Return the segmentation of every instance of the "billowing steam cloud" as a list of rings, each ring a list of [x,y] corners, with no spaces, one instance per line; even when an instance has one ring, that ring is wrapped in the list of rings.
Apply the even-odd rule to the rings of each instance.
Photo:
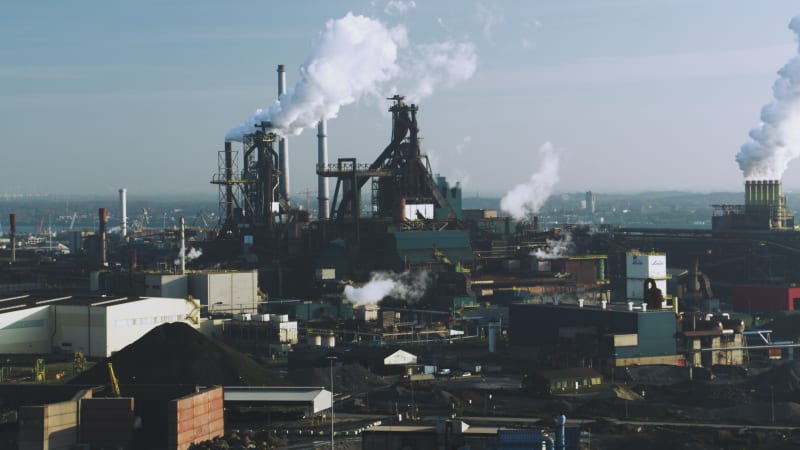
[[[313,127],[321,118],[330,119],[336,117],[341,107],[355,102],[365,96],[385,96],[390,93],[400,93],[413,102],[431,94],[437,85],[448,86],[471,77],[475,70],[477,58],[472,44],[449,41],[414,46],[410,45],[405,27],[401,26],[389,28],[378,20],[349,13],[341,19],[329,20],[314,46],[311,57],[300,69],[300,80],[268,108],[257,110],[247,121],[231,129],[226,136],[226,141],[241,141],[244,135],[255,131],[255,125],[265,121],[271,122],[273,131],[281,135],[299,135],[305,127]]]
[[[416,8],[416,3],[414,0],[408,1],[394,0],[390,0],[384,8],[384,13],[390,15],[396,14],[401,15],[406,13]]]
[[[501,199],[501,209],[509,213],[517,220],[523,220],[529,215],[537,213],[549,196],[559,179],[559,160],[558,153],[549,141],[538,149],[541,156],[541,164],[538,171],[532,174],[528,182],[516,186]]]
[[[543,249],[537,249],[530,254],[541,260],[554,259],[570,255],[573,250],[573,242],[571,233],[565,233],[561,239],[546,239],[547,247]]]
[[[800,156],[800,54],[785,64],[778,72],[779,77],[773,85],[774,100],[761,109],[761,124],[749,132],[751,140],[743,145],[736,159],[746,179],[780,179],[790,161]],[[800,41],[800,16],[795,16],[788,26],[797,36]]]
[[[404,300],[408,302],[414,302],[420,299],[429,285],[430,279],[428,271],[414,273],[406,272],[400,274],[384,272],[373,272],[368,283],[361,287],[346,286],[344,290],[344,297],[354,304],[374,304],[386,297],[392,297]]]
[[[186,256],[186,261],[188,262],[198,258],[203,255],[202,254],[202,249],[196,249],[192,247],[191,247],[187,253]]]
[[[185,253],[185,259],[187,263],[195,259],[199,258],[202,254],[202,249],[197,249],[190,247]],[[178,258],[173,261],[176,265],[180,264],[180,252]]]
[[[402,70],[394,81],[395,85],[392,91],[398,94],[405,95],[408,101],[415,103],[431,95],[438,86],[451,87],[472,77],[477,65],[477,58],[473,44],[468,42],[446,41],[412,47],[400,55]]]

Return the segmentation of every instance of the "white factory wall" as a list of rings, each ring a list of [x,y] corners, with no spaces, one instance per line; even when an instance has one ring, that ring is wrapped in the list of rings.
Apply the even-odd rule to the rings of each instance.
[[[667,271],[666,254],[644,253],[632,252],[626,254],[626,274],[627,278],[632,278],[643,279],[652,278],[656,279],[666,277]]]
[[[258,301],[258,271],[249,272],[193,273],[189,274],[189,293],[203,305],[210,305],[213,310],[226,309],[231,310],[240,304],[246,310],[250,310],[255,313],[255,305]],[[220,302],[223,305],[215,305]]]
[[[49,333],[51,328],[50,306],[46,305],[36,307],[0,313],[0,353],[16,354],[21,353],[50,353]]]
[[[183,321],[189,323],[186,319],[193,309],[193,305],[184,299],[166,298],[144,298],[137,301],[94,306],[66,305],[44,305],[38,307],[0,313],[0,353],[18,354],[23,353],[50,353],[56,349],[66,352],[80,351],[90,357],[106,357],[130,344],[154,328],[164,323]]]
[[[279,329],[280,341],[281,343],[296,344],[298,343],[298,325],[296,321],[289,321],[285,322],[279,322]]]
[[[145,296],[152,297],[184,298],[188,295],[189,283],[187,275],[165,274],[149,274],[145,276]]]
[[[667,296],[667,258],[665,253],[652,253],[630,252],[626,254],[626,275],[627,279],[626,290],[627,299],[632,300],[642,300],[644,296],[644,282],[648,279],[653,279],[664,296]]]
[[[106,311],[106,324],[108,337],[104,356],[108,356],[132,343],[154,328],[165,323],[184,322],[190,323],[186,319],[193,309],[193,305],[189,302],[182,298],[146,298],[137,301],[114,305],[108,305]]]
[[[53,347],[59,348],[65,352],[72,352],[81,351],[87,356],[106,356],[106,313],[105,308],[100,307],[73,305],[53,305],[54,316]]]

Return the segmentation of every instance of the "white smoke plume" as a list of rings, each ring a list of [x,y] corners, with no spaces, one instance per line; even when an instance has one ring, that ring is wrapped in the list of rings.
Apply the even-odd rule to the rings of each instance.
[[[349,13],[339,20],[329,20],[313,46],[312,55],[300,68],[300,80],[275,102],[264,109],[259,109],[246,121],[230,130],[226,136],[226,141],[241,141],[244,135],[256,131],[255,126],[264,121],[271,122],[273,131],[280,135],[298,135],[305,128],[315,126],[318,120],[336,118],[341,107],[353,103],[366,96],[382,97],[395,93],[405,94],[410,101],[416,101],[431,94],[437,85],[449,86],[472,76],[478,60],[472,43],[449,41],[420,45],[410,45],[405,27],[398,26],[390,28],[378,20]]]
[[[357,305],[374,304],[386,297],[392,297],[412,302],[419,300],[424,294],[430,283],[430,277],[427,271],[419,272],[404,272],[399,274],[387,272],[372,272],[370,281],[361,287],[355,287],[351,285],[346,286],[343,293],[346,299]]]
[[[536,249],[530,254],[541,260],[555,259],[558,258],[571,255],[573,251],[574,247],[571,233],[565,233],[561,239],[546,239],[547,246],[543,249]]]
[[[198,258],[202,255],[202,249],[197,249],[190,247],[187,252],[185,248],[184,250],[186,263]],[[180,258],[181,256],[179,251],[178,258],[174,260],[175,265],[180,264]]]
[[[509,213],[517,220],[522,220],[533,214],[537,213],[546,200],[551,194],[554,187],[559,180],[559,167],[560,163],[558,153],[549,141],[539,148],[541,160],[539,169],[532,174],[528,182],[514,186],[501,200],[501,209]]]
[[[188,262],[198,258],[202,255],[202,249],[195,249],[192,246],[186,254],[186,261]]]
[[[459,42],[451,40],[429,44],[421,44],[410,48],[401,54],[400,63],[402,69],[394,81],[393,93],[404,95],[409,102],[416,103],[423,99],[432,95],[437,87],[442,86],[449,88],[472,77],[477,67],[477,57],[474,46],[471,42]]]
[[[746,179],[780,179],[785,171],[790,161],[800,156],[800,53],[786,63],[777,73],[779,77],[773,85],[774,100],[762,108],[760,117],[761,123],[749,133],[750,140],[741,147],[736,159]],[[796,16],[790,21],[789,28],[796,34],[796,38],[800,41],[800,16]]]
[[[492,40],[492,34],[493,28],[504,23],[505,21],[502,10],[498,10],[497,6],[488,7],[479,3],[476,6],[477,18],[482,27],[484,36],[490,41]]]
[[[384,13],[388,15],[401,15],[406,13],[416,8],[416,2],[413,0],[409,1],[395,0],[390,0],[384,8]]]

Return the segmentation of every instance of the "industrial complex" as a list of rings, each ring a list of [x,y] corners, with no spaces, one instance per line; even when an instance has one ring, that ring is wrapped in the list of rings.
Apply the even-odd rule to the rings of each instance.
[[[3,443],[22,449],[155,448],[183,449],[234,434],[244,444],[243,427],[250,428],[250,448],[269,448],[302,442],[319,449],[329,439],[366,448],[591,448],[591,419],[625,415],[671,420],[689,406],[665,406],[668,396],[700,389],[733,373],[745,373],[749,403],[763,402],[765,377],[793,361],[800,328],[784,324],[800,306],[800,239],[779,180],[746,180],[743,205],[714,205],[712,229],[630,228],[587,222],[544,227],[538,216],[519,221],[488,208],[467,208],[460,185],[436,174],[421,146],[422,108],[397,94],[389,98],[388,144],[379,142],[372,162],[345,156],[329,162],[326,121],[317,123],[318,160],[314,168],[290,166],[289,139],[266,120],[240,139],[223,142],[211,182],[219,192],[218,224],[157,228],[133,222],[127,214],[128,189],[120,188],[118,204],[99,207],[95,229],[69,230],[43,237],[17,231],[16,212],[9,212],[7,240],[0,254],[0,355],[3,359],[0,410]],[[306,209],[291,199],[290,174],[304,169],[318,175],[317,205]],[[797,400],[797,379],[771,387],[774,426],[775,396],[787,405]],[[582,209],[589,218],[601,207],[601,195],[587,191]],[[284,66],[278,66],[279,94],[286,90]],[[573,412],[586,420],[565,425],[565,414]],[[757,424],[765,418],[754,413],[741,419]],[[352,415],[336,419],[338,407]]]

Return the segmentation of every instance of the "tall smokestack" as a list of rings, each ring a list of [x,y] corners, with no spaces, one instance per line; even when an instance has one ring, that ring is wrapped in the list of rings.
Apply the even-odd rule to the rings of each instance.
[[[329,191],[327,178],[322,175],[318,175],[318,199],[319,219],[324,220],[329,219]],[[318,167],[322,169],[326,168],[328,164],[327,139],[327,127],[325,119],[318,121]]]
[[[764,202],[763,193],[762,186],[763,188],[763,181],[759,180],[758,180],[754,182],[755,184],[754,191],[755,189],[755,203],[758,207],[763,206]]]
[[[107,212],[106,208],[99,208],[98,212],[99,216],[99,230],[100,240],[101,262],[103,266],[107,266],[107,253],[106,249],[107,243],[106,235],[107,229]]]
[[[772,204],[775,208],[779,208],[781,203],[780,198],[781,189],[779,180],[772,180],[771,198]]]
[[[121,211],[120,223],[120,227],[121,237],[124,239],[127,235],[127,213],[126,192],[127,192],[126,188],[119,188],[120,207]]]
[[[745,184],[745,206],[748,207],[752,205],[752,181],[746,179]]]
[[[10,220],[10,234],[11,256],[11,263],[14,264],[16,260],[16,214],[13,213],[9,215]]]
[[[185,272],[186,257],[185,240],[185,221],[182,216],[180,219],[180,270],[179,274],[184,274]]]
[[[224,168],[225,172],[224,174],[226,183],[225,186],[225,223],[226,225],[231,223],[233,216],[233,187],[232,183],[233,177],[233,168],[232,145],[230,141],[226,141],[224,145],[224,162],[225,166]]]
[[[765,206],[771,206],[770,190],[771,188],[771,181],[767,180],[766,179],[763,183],[763,192],[764,202]]]
[[[283,198],[288,202],[290,198],[289,159],[288,148],[288,140],[284,137],[280,137],[279,142],[279,169],[280,173],[279,184],[279,190]],[[277,68],[278,76],[278,91],[279,97],[284,95],[286,92],[285,66],[281,64]]]

